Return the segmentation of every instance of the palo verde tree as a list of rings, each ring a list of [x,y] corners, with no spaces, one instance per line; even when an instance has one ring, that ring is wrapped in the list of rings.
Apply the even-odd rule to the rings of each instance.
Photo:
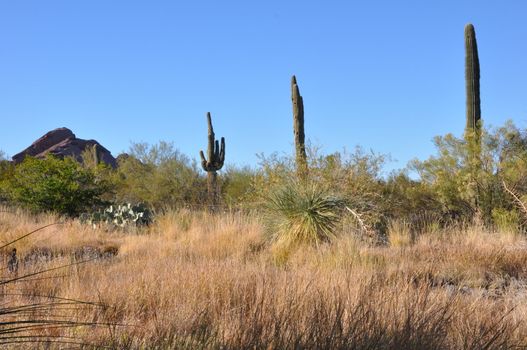
[[[296,165],[298,177],[303,180],[307,178],[308,172],[306,149],[305,144],[304,121],[304,110],[303,99],[300,94],[298,85],[295,77],[293,74],[291,81],[292,96],[291,96],[293,108],[293,124],[296,158]]]
[[[201,163],[202,167],[207,173],[207,184],[209,204],[213,209],[218,203],[217,172],[224,166],[225,154],[225,140],[223,136],[221,139],[221,144],[216,140],[212,124],[210,112],[207,113],[208,131],[208,147],[207,152],[208,160],[205,156],[203,151],[200,151]]]

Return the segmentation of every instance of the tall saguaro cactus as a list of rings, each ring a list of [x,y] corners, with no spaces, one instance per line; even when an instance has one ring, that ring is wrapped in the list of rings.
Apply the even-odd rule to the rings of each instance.
[[[208,147],[207,152],[208,160],[205,156],[203,151],[200,151],[201,163],[202,167],[207,173],[207,184],[209,203],[213,209],[218,204],[217,184],[217,171],[223,167],[225,158],[225,140],[223,136],[220,143],[216,140],[212,124],[210,112],[207,113],[208,131]]]
[[[465,27],[464,37],[465,35],[465,70],[466,92],[466,132],[471,134],[478,142],[481,134],[480,126],[481,115],[480,100],[480,70],[478,52],[475,32],[473,24],[467,24]]]
[[[473,25],[469,23],[465,27],[464,33],[465,45],[465,72],[466,94],[466,123],[465,138],[467,142],[468,150],[468,157],[471,180],[468,186],[471,192],[472,204],[477,213],[480,212],[480,195],[481,191],[478,179],[481,173],[481,118],[480,95],[480,69],[477,45],[475,31]]]
[[[303,99],[300,94],[298,85],[295,77],[293,74],[291,81],[292,96],[291,96],[293,108],[293,125],[295,145],[297,173],[300,179],[306,179],[308,174],[307,158],[305,144],[304,121],[304,110]]]

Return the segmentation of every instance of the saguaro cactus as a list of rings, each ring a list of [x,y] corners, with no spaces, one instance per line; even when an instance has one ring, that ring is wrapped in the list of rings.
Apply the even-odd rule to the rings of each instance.
[[[478,179],[481,172],[481,119],[480,96],[480,70],[479,61],[476,38],[474,27],[472,24],[467,24],[464,31],[465,45],[465,71],[466,93],[466,123],[465,138],[468,148],[468,157],[471,180],[468,186],[471,196],[472,204],[477,214],[480,210],[480,188]]]
[[[295,77],[293,74],[291,81],[293,113],[293,125],[295,145],[297,173],[300,179],[305,179],[308,174],[307,158],[305,144],[304,121],[304,110],[303,99],[300,94],[298,85]]]
[[[481,114],[480,101],[480,70],[476,37],[474,27],[472,24],[467,24],[464,31],[465,41],[465,70],[466,92],[466,130],[467,134],[472,133],[472,136],[479,140],[481,132],[480,127]]]
[[[200,151],[201,163],[202,167],[207,173],[207,185],[210,208],[214,208],[217,204],[218,200],[217,187],[217,171],[223,167],[225,158],[225,140],[223,136],[221,139],[221,144],[216,140],[212,124],[210,112],[207,113],[208,131],[208,148],[207,153],[208,159],[206,159],[203,151]]]

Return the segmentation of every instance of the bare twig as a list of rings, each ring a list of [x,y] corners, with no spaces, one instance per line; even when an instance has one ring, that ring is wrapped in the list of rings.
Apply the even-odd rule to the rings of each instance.
[[[55,222],[57,223],[52,223],[38,228],[16,239],[7,243],[2,246],[0,246],[0,249],[2,249],[22,239],[27,237],[32,234],[51,226],[63,224],[59,222]]]
[[[509,193],[512,197],[518,208],[522,211],[525,216],[527,216],[527,207],[525,203],[521,199],[517,193],[512,189],[509,188],[504,180],[502,182],[503,187],[507,193]]]
[[[369,228],[362,219],[360,215],[355,211],[347,206],[344,207],[353,215],[353,216],[359,224],[361,228],[362,229],[367,232],[371,230]]]

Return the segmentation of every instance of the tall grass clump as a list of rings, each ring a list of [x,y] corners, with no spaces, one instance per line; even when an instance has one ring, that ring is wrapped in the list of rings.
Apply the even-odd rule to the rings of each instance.
[[[392,220],[388,225],[388,241],[391,246],[396,247],[403,247],[410,246],[414,242],[415,238],[410,226],[406,221],[402,220]]]
[[[267,231],[270,239],[278,245],[289,246],[300,244],[308,244],[317,246],[321,243],[330,241],[335,235],[335,230],[342,216],[342,210],[345,206],[344,201],[322,186],[313,183],[299,182],[290,182],[270,192],[267,198],[266,217]]]

